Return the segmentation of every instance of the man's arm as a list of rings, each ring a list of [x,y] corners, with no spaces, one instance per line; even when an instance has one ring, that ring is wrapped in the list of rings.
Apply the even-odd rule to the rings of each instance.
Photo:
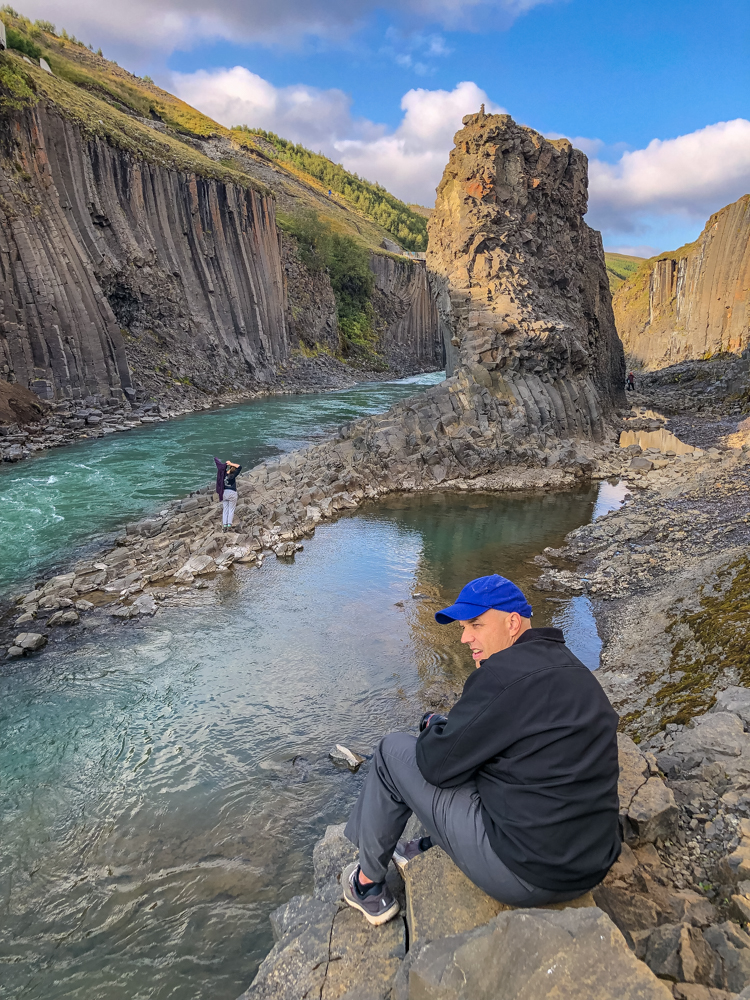
[[[477,672],[470,677],[459,700],[451,710],[447,718],[434,716],[418,738],[416,752],[418,766],[425,780],[439,787],[450,787],[463,784],[472,778],[484,763],[501,751],[505,744],[504,735],[505,727],[499,707],[501,692]]]

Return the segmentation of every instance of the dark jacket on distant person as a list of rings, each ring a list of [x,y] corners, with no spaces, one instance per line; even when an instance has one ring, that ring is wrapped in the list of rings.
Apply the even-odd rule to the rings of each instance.
[[[595,676],[565,646],[563,633],[557,628],[535,628],[522,633],[512,646],[489,657],[472,673],[446,721],[434,720],[417,739],[417,763],[425,780],[443,789],[475,781],[482,805],[483,818],[491,847],[510,870],[536,887],[557,891],[586,891],[601,882],[621,850],[618,797],[617,716]]]
[[[216,485],[215,489],[220,501],[223,501],[224,481],[227,467],[226,463],[221,462],[218,458],[214,457],[214,461],[217,468],[217,472]]]

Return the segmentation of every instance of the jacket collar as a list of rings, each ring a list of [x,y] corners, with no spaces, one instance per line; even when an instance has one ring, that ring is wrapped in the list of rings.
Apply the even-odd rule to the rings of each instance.
[[[510,649],[524,642],[540,640],[559,642],[564,644],[565,640],[564,635],[561,629],[553,627],[540,627],[529,629],[522,633],[512,646],[507,648]],[[480,662],[480,666],[484,665],[491,657],[488,657]],[[500,652],[506,652],[509,650],[504,650]],[[496,653],[492,656],[500,655]]]
[[[565,643],[564,635],[561,629],[553,627],[540,627],[528,629],[519,636],[514,645],[518,645],[519,643],[537,640],[544,640]]]

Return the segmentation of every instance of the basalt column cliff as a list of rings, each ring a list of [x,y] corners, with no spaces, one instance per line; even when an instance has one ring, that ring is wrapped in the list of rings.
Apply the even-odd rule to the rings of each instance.
[[[750,345],[750,194],[744,196],[711,216],[697,240],[673,252],[666,252],[643,263],[636,273],[622,284],[613,298],[617,325],[629,358],[647,368],[656,369],[687,360],[704,358],[725,352],[739,354]]]
[[[131,385],[129,365],[138,368],[140,335],[154,338],[166,347],[177,378],[183,365],[195,379],[203,373],[212,389],[248,370],[259,382],[270,377],[276,362],[288,352],[285,334],[281,262],[272,199],[253,189],[165,169],[117,149],[98,138],[89,138],[52,110],[39,106],[10,122],[0,188],[3,208],[0,265],[3,287],[0,348],[3,364],[15,380],[50,398],[127,392]]]
[[[466,116],[440,185],[435,212],[431,220],[428,265],[442,287],[440,302],[449,368],[466,367],[480,383],[526,410],[532,428],[543,428],[561,437],[600,436],[602,419],[619,397],[624,374],[622,349],[615,328],[600,235],[582,221],[587,208],[587,158],[564,139],[550,141],[506,116],[480,114]]]

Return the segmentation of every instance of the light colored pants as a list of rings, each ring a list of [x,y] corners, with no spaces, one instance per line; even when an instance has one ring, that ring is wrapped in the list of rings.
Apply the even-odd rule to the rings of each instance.
[[[225,490],[223,493],[223,526],[232,526],[235,509],[237,503],[238,495],[236,491],[232,490]]]
[[[376,881],[383,881],[392,853],[413,811],[431,836],[434,845],[441,847],[472,882],[500,902],[519,907],[531,907],[570,900],[582,894],[581,890],[559,892],[536,887],[511,872],[494,852],[488,840],[481,812],[481,801],[474,781],[458,787],[439,788],[428,783],[419,770],[416,760],[416,737],[403,733],[392,733],[383,738],[378,747],[358,799],[345,829],[345,836],[359,848],[359,859],[363,874]]]

